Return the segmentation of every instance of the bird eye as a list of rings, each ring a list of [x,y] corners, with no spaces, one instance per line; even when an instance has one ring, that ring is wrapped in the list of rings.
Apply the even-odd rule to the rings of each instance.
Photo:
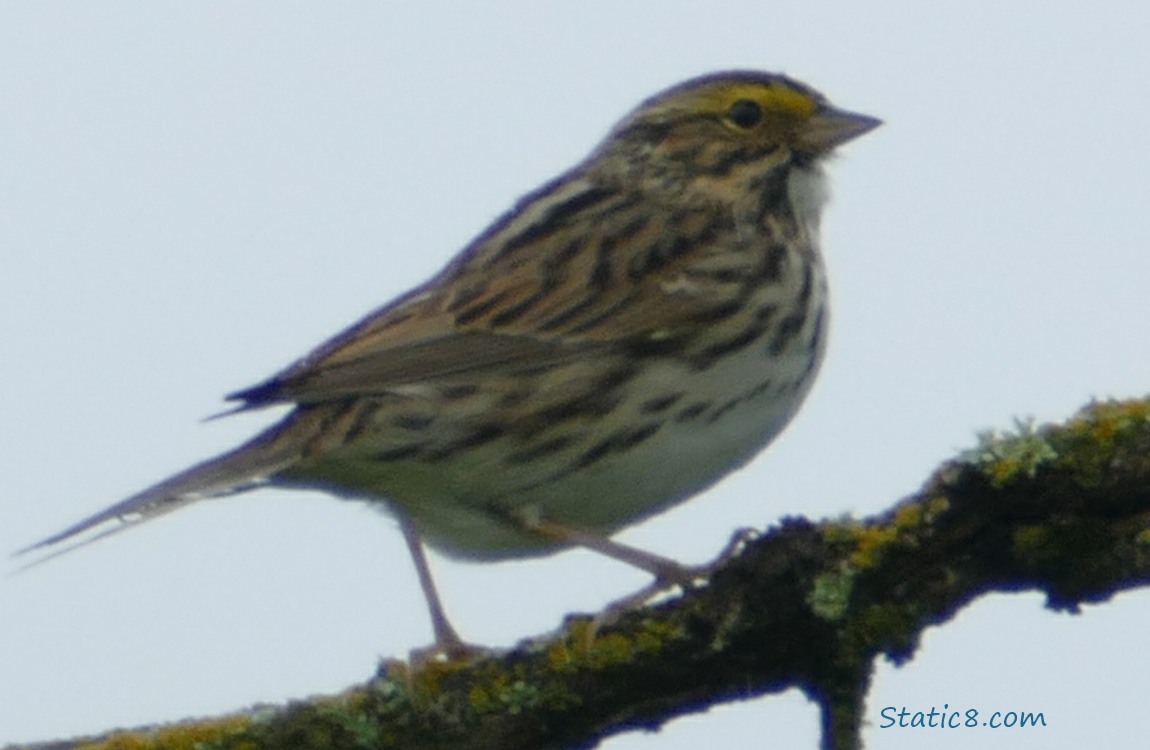
[[[763,116],[763,111],[759,103],[748,99],[739,99],[733,103],[727,111],[726,118],[733,124],[742,129],[750,129],[759,123]]]

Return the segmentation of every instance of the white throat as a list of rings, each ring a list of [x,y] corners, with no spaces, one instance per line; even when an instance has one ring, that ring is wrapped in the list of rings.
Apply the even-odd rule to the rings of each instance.
[[[813,239],[818,237],[821,213],[829,197],[829,187],[822,168],[816,165],[805,167],[795,167],[790,171],[787,184],[788,196],[798,220],[805,228]]]

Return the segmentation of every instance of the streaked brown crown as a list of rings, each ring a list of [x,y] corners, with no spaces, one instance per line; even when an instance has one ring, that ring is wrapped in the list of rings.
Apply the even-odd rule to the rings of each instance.
[[[868,116],[837,109],[812,88],[781,75],[752,72],[717,73],[687,81],[649,98],[619,123],[597,151],[590,168],[607,179],[620,172],[633,178],[657,175],[670,193],[695,181],[728,180],[735,173],[765,172],[794,163],[806,163],[828,153],[835,147],[876,127],[881,121]]]

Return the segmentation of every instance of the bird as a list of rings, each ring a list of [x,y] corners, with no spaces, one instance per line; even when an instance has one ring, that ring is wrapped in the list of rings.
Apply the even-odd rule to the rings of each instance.
[[[658,585],[684,579],[688,570],[671,559],[613,541],[612,534],[699,494],[761,452],[791,420],[812,387],[826,348],[829,299],[818,228],[827,196],[824,165],[836,148],[876,128],[881,120],[833,106],[815,89],[783,74],[740,70],[701,75],[656,93],[623,117],[583,161],[520,199],[426,282],[382,306],[262,383],[227,395],[239,412],[289,404],[289,414],[242,445],[176,474],[16,553],[67,551],[195,503],[260,487],[319,490],[383,510],[398,521],[428,604],[436,650],[452,654],[468,647],[448,618],[427,566],[425,544],[451,557],[480,561],[536,557],[582,546],[649,571]]]

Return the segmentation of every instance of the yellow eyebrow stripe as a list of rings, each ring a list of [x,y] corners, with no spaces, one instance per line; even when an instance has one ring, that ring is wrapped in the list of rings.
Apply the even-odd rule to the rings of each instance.
[[[760,84],[735,82],[724,86],[711,88],[697,92],[696,102],[699,108],[715,112],[723,112],[739,99],[748,99],[760,103],[765,111],[789,114],[800,118],[812,116],[819,107],[819,102],[808,94],[794,89],[781,82],[767,86]]]

